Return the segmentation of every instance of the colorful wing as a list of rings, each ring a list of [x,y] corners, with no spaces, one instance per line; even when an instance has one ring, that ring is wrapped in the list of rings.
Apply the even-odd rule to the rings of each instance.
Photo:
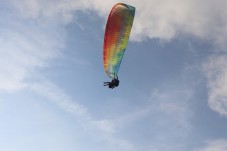
[[[118,72],[124,53],[127,46],[128,41],[135,13],[135,7],[130,6],[122,3],[117,3],[112,9],[109,15],[108,20],[106,26],[104,41],[103,52],[103,57],[104,67],[107,74],[110,78],[114,78],[115,76]]]

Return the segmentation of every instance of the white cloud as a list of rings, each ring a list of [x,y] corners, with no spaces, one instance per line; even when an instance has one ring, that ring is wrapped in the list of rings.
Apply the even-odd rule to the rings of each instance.
[[[107,15],[108,12],[112,5],[116,3],[116,0],[114,3],[114,0],[105,2],[97,0],[98,1],[84,0],[21,0],[11,0],[12,4],[17,8],[20,13],[21,16],[26,18],[37,19],[52,19],[56,21],[59,21],[63,23],[67,23],[71,21],[76,13],[74,12],[79,11],[85,11],[83,12],[90,11],[96,11],[102,16],[103,14]]]
[[[123,2],[132,5],[136,7],[136,15],[134,25],[132,32],[132,39],[136,40],[140,40],[148,38],[153,38],[170,39],[175,37],[180,34],[187,34],[195,36],[204,39],[210,40],[216,43],[221,44],[225,44],[226,40],[227,30],[227,22],[226,18],[227,12],[227,2],[224,0],[215,1],[211,0],[170,0],[145,0],[141,1],[131,0],[125,0],[121,2]],[[51,0],[46,1],[42,0],[25,0],[21,1],[17,0],[11,0],[15,7],[19,9],[22,14],[27,17],[37,18],[38,17],[44,17],[59,19],[64,22],[68,22],[72,20],[74,15],[76,15],[75,11],[94,11],[98,13],[101,17],[107,18],[108,13],[113,5],[119,1],[113,0],[107,1],[104,3],[100,0],[59,0],[55,1]]]
[[[227,8],[227,3],[225,0],[221,0],[217,2],[212,0],[170,0],[172,1],[164,0],[144,0],[143,2],[135,1],[126,1],[133,4],[137,7],[134,30],[134,38],[139,37],[142,39],[145,38],[157,38],[170,39],[176,37],[180,34],[187,34],[195,36],[204,39],[212,40],[218,42],[223,42],[223,39],[226,39],[227,27],[227,21],[225,16],[227,15],[226,6]]]
[[[199,149],[195,149],[194,151],[226,151],[227,149],[227,140],[222,139],[218,140],[208,141],[206,144],[206,146]]]
[[[206,63],[204,63],[203,68],[205,73],[206,73],[208,84],[208,91],[209,89],[208,96],[209,94],[208,102],[211,109],[219,113],[219,114],[227,116],[227,56],[225,55],[220,56],[218,55],[219,56],[214,56],[210,57]]]

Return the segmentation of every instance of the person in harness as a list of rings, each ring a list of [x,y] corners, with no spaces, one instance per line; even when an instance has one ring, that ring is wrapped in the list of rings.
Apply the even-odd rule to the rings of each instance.
[[[116,77],[113,78],[111,82],[104,82],[104,86],[107,86],[112,89],[119,86],[119,82],[117,74]]]

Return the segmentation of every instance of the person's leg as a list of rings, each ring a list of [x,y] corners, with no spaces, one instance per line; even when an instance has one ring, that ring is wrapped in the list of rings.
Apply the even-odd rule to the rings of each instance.
[[[106,86],[110,84],[110,82],[104,82],[104,86]]]

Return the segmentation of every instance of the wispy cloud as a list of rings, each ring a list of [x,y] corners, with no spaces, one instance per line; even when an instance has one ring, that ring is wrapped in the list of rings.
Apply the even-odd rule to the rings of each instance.
[[[152,102],[154,108],[158,109],[159,112],[164,116],[168,116],[168,119],[175,121],[174,123],[183,129],[190,129],[191,125],[189,121],[190,121],[190,117],[192,116],[193,112],[190,111],[190,101],[193,97],[193,91],[188,88],[187,89],[183,89],[179,90],[180,89],[176,89],[168,90],[170,89],[164,90],[166,89],[161,90],[157,89],[153,90],[151,95],[150,102]]]
[[[89,113],[85,106],[78,104],[76,100],[74,100],[69,96],[61,89],[49,81],[42,80],[42,82],[30,84],[29,88],[40,95],[43,96],[56,105],[64,111],[71,114],[81,125],[84,129],[85,130],[90,133],[89,136],[91,137],[95,137],[96,141],[105,142],[112,146],[116,145],[115,149],[117,148],[118,150],[127,151],[133,151],[134,149],[133,144],[126,140],[121,138],[115,137],[116,127],[115,129],[115,124],[113,121],[102,119],[104,120],[97,120],[92,117]]]
[[[130,138],[135,145],[136,149],[139,150],[146,149],[150,150],[175,151],[179,151],[184,150],[185,144],[182,140],[186,140],[190,137],[190,133],[193,127],[191,121],[192,116],[193,118],[193,110],[190,106],[190,101],[193,97],[193,91],[186,89],[172,89],[160,88],[158,89],[153,89],[149,97],[144,100],[140,100],[140,105],[128,111],[117,118],[113,121],[117,127],[120,131],[116,133],[120,133],[122,131],[125,133],[135,133],[133,136],[136,138],[145,137],[140,135],[146,135],[147,140],[143,140],[143,146],[139,143],[137,139]],[[137,129],[133,129],[130,125],[134,125]],[[142,126],[144,130],[138,129],[138,124],[141,129]],[[132,130],[127,130],[130,126]]]
[[[176,146],[183,146],[181,141],[181,139],[187,139],[190,135],[191,129],[192,131],[192,126],[191,119],[193,115],[193,110],[190,106],[190,101],[193,97],[193,91],[188,88],[186,89],[181,89],[177,88],[173,89],[168,89],[165,88],[161,89],[157,89],[153,90],[151,94],[150,101],[151,107],[150,114],[152,118],[155,122],[154,122],[157,127],[157,128],[161,128],[162,130],[156,133],[155,139],[164,143],[165,144],[169,144],[169,148],[165,150],[177,150]],[[169,142],[170,138],[176,138]],[[160,150],[164,149],[159,148],[160,146],[156,146]],[[162,144],[162,147],[167,146]],[[181,143],[177,143],[175,142],[181,142]],[[153,143],[153,148],[155,145]]]
[[[1,26],[0,31],[1,35],[0,40],[0,52],[1,58],[0,62],[1,66],[0,71],[0,91],[11,91],[26,87],[25,79],[29,77],[35,68],[42,67],[48,65],[47,63],[50,59],[54,58],[59,55],[60,51],[59,50],[65,45],[58,41],[63,41],[62,37],[64,36],[64,33],[60,34],[63,36],[56,35],[53,29],[57,29],[53,26],[48,27],[30,20],[27,21],[25,25],[23,20],[18,19],[15,13],[6,11],[4,14],[0,14],[0,20]]]
[[[219,140],[217,140],[207,141],[205,146],[198,149],[193,150],[195,151],[226,151],[227,149],[227,140],[221,139]]]
[[[41,95],[46,97],[46,98],[54,103],[63,109],[77,117],[78,117],[90,120],[89,119],[89,116],[87,112],[86,108],[80,105],[75,102],[71,101],[71,98],[64,93],[64,91],[59,88],[52,83],[48,81],[42,80],[42,82],[36,83],[29,84],[31,85],[28,87],[37,93]]]

